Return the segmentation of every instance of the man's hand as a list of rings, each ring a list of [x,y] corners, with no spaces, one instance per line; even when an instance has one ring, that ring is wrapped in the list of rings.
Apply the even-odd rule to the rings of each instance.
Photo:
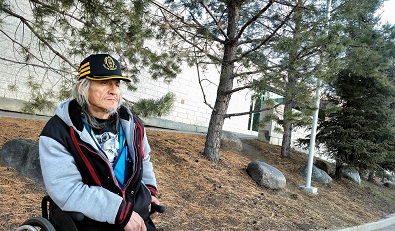
[[[151,196],[151,202],[156,204],[160,205],[160,203],[158,199],[154,196]],[[150,215],[151,219],[153,219],[159,215],[159,213],[155,211],[155,212]],[[151,204],[150,206],[150,212],[151,210]]]
[[[138,213],[134,212],[133,212],[131,217],[129,221],[125,227],[124,228],[125,231],[145,231],[147,230],[143,219],[142,218]]]

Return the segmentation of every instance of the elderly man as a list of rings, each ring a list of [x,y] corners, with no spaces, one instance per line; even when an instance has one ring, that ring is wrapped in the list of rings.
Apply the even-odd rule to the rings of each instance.
[[[102,231],[131,230],[156,230],[151,218],[158,213],[150,214],[151,203],[160,204],[156,196],[156,180],[150,158],[150,148],[143,125],[126,107],[121,104],[121,80],[131,82],[130,78],[122,75],[119,62],[108,54],[96,54],[88,57],[81,62],[73,94],[74,99],[64,102],[56,109],[55,114],[48,122],[41,133],[39,141],[39,150],[42,172],[46,189],[49,195],[56,204],[55,208],[62,212],[69,211],[78,212],[84,214],[84,220],[74,222],[79,230],[98,230]],[[58,230],[63,227],[54,227]]]

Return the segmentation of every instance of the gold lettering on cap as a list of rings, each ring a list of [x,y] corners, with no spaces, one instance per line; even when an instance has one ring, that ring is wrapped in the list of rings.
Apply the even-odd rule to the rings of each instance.
[[[117,65],[116,67],[114,60],[113,61],[112,57],[108,56],[104,58],[104,63],[103,65],[106,69],[111,70],[115,70],[117,69]]]

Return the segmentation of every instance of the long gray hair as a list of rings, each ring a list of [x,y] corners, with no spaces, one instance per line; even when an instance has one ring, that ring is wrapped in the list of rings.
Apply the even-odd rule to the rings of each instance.
[[[104,126],[98,122],[94,116],[90,113],[89,108],[89,101],[88,101],[90,82],[91,80],[85,78],[78,81],[77,82],[74,86],[73,92],[73,96],[81,107],[82,109],[83,114],[89,126],[93,128],[102,129],[104,128]],[[121,94],[119,98],[120,98],[117,109],[113,110],[109,110],[110,116],[114,116],[112,115],[118,116],[118,115],[117,111],[121,105],[121,98],[122,100]]]

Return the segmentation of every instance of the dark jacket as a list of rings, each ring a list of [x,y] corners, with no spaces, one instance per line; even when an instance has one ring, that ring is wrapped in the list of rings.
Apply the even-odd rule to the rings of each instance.
[[[150,148],[145,133],[145,129],[139,120],[125,107],[121,107],[118,112],[123,129],[127,138],[127,143],[129,151],[129,160],[125,164],[127,182],[124,189],[118,186],[113,170],[107,159],[98,148],[81,120],[81,109],[77,102],[73,100],[64,103],[56,110],[55,115],[48,122],[41,133],[39,142],[41,166],[45,185],[49,195],[63,211],[74,211],[83,213],[87,217],[86,222],[99,222],[113,224],[118,227],[124,227],[128,221],[133,211],[138,212],[144,219],[148,219],[149,214],[148,207],[151,201],[151,193],[156,194],[156,182],[149,156]]]

